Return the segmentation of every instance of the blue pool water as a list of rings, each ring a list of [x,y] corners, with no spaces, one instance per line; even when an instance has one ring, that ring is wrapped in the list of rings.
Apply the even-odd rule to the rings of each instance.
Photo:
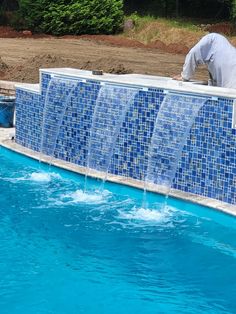
[[[235,218],[192,204],[170,198],[163,207],[163,197],[152,194],[148,195],[149,208],[142,210],[142,191],[113,184],[106,184],[104,193],[99,192],[99,183],[91,180],[87,194],[83,193],[84,181],[83,177],[53,168],[48,172],[46,167],[28,159],[1,148],[0,156],[0,314],[56,313],[54,314],[100,313],[236,313],[236,229]]]

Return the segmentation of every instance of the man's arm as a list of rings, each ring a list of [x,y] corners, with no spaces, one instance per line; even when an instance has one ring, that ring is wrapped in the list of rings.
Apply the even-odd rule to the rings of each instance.
[[[190,50],[185,59],[185,62],[183,66],[183,70],[181,74],[181,76],[177,76],[173,77],[174,79],[187,81],[191,79],[194,76],[197,66],[201,64],[205,64],[205,59],[208,54],[211,45],[213,34],[210,34],[205,36]]]

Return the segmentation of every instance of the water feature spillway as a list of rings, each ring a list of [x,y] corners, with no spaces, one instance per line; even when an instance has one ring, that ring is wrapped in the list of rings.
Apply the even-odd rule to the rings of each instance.
[[[146,176],[146,183],[162,183],[168,187],[176,171],[172,185],[174,194],[177,189],[181,195],[188,193],[214,199],[229,204],[236,204],[236,192],[235,188],[236,172],[235,144],[236,134],[236,90],[198,85],[142,75],[119,75],[105,74],[101,76],[94,76],[91,72],[67,68],[65,69],[41,69],[40,85],[24,84],[17,85],[16,102],[16,147],[24,152],[29,148],[29,154],[40,151],[43,115],[45,99],[49,85],[52,79],[59,78],[79,82],[65,112],[65,117],[57,137],[55,129],[55,120],[59,121],[60,113],[54,115],[49,109],[45,124],[53,128],[54,136],[57,140],[54,154],[52,153],[55,145],[50,143],[53,136],[50,129],[46,129],[43,142],[43,151],[53,155],[59,161],[71,163],[71,169],[78,165],[78,171],[84,172],[88,162],[88,151],[94,112],[99,92],[106,85],[120,86],[130,88],[137,88],[138,92],[133,103],[129,108],[120,129],[112,155],[108,172],[110,180],[121,181],[125,184],[136,184],[142,187]],[[160,154],[155,152],[155,148],[150,148],[150,143],[157,147],[152,133],[161,132],[155,121],[166,93],[175,93],[184,98],[192,97],[191,102],[205,96],[208,100],[199,111],[183,147],[176,149],[177,145],[171,138],[171,134],[175,134],[179,139],[184,139],[177,123],[173,117],[173,108],[169,108],[170,121],[165,124],[172,128],[169,134],[163,132],[158,141],[163,150]],[[50,98],[57,98],[61,109],[63,104],[58,94],[58,87],[49,92]],[[153,160],[157,154],[163,162],[160,169],[159,164],[151,161],[148,167],[148,153]],[[94,166],[102,171],[107,167],[97,160]],[[156,177],[152,175],[157,168],[162,170]],[[65,83],[66,92],[69,93],[70,87]],[[178,160],[177,156],[182,151],[181,156]],[[103,153],[103,157],[108,155],[108,153]],[[172,164],[178,164],[177,169]],[[93,167],[92,162],[89,167]]]
[[[138,91],[137,89],[111,85],[103,85],[100,90],[96,101],[96,105],[93,116],[90,134],[88,151],[87,170],[87,174],[89,173],[89,169],[92,169],[103,172],[105,176],[104,179],[105,181],[112,155],[121,126],[127,111],[133,102]]]
[[[45,101],[44,105],[42,125],[41,132],[41,138],[40,153],[45,154],[51,157],[54,157],[55,148],[59,133],[62,123],[69,101],[71,100],[72,94],[77,84],[76,81],[54,77],[50,80],[45,97]]]
[[[206,97],[186,96],[170,93],[165,96],[165,97],[158,112],[153,133],[149,150],[147,174],[145,180],[145,187],[149,183],[157,184],[165,188],[165,193],[168,193],[173,181],[181,154],[191,127],[200,109],[206,101]]]

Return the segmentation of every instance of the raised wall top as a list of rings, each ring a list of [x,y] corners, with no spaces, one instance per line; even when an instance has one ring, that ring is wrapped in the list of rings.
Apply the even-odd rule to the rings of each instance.
[[[153,88],[176,91],[178,92],[185,93],[198,94],[206,96],[211,96],[231,98],[236,99],[236,89],[218,87],[203,85],[201,85],[201,82],[185,82],[173,80],[172,78],[166,77],[148,75],[136,74],[123,74],[121,75],[104,73],[103,75],[93,75],[92,71],[82,70],[71,68],[51,68],[49,69],[40,69],[40,82],[43,73],[48,74],[54,77],[64,77],[74,79],[91,80],[106,83],[121,85],[129,85],[142,88]],[[26,84],[16,84],[16,88],[24,89],[36,92],[40,92],[38,85]]]

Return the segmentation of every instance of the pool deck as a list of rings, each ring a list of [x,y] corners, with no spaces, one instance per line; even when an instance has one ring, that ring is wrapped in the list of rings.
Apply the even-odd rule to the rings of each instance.
[[[104,179],[104,173],[92,170],[90,170],[88,174],[85,167],[83,167],[44,155],[31,150],[15,143],[14,138],[15,132],[15,128],[0,128],[0,145],[18,153],[25,155],[34,159],[39,160],[48,164],[51,164],[60,168],[77,173],[85,175],[86,174],[92,177]],[[153,192],[161,194],[167,194],[169,191],[169,196],[179,199],[181,199],[215,209],[231,215],[236,216],[236,206],[213,199],[194,194],[188,193],[173,189],[169,190],[164,187],[155,185],[147,184],[146,189]],[[122,184],[134,187],[140,189],[144,189],[144,182],[136,180],[115,175],[108,174],[107,180],[111,182]]]
[[[1,128],[0,126],[0,146],[2,142],[10,139],[14,136],[15,136],[15,130],[14,126],[13,128]]]

